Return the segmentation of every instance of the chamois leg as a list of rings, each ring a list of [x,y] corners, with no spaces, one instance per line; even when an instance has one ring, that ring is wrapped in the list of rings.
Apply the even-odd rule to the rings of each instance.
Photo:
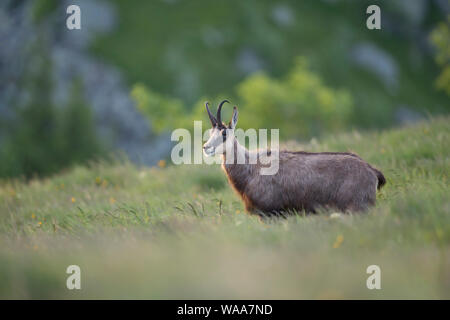
[[[368,189],[367,191],[359,192],[358,196],[354,197],[350,203],[348,204],[347,209],[346,211],[355,212],[366,212],[371,206],[375,205],[375,200],[376,196],[375,192],[370,192]]]

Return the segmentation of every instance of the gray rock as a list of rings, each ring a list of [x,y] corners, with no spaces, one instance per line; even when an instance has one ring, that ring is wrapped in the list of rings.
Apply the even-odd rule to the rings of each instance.
[[[130,99],[129,90],[123,82],[119,71],[110,66],[105,65],[90,55],[87,48],[97,33],[111,31],[117,19],[113,7],[105,1],[91,1],[83,0],[77,2],[81,9],[82,22],[81,30],[67,30],[65,22],[67,6],[71,1],[64,1],[55,14],[49,16],[38,26],[32,22],[31,13],[33,1],[25,1],[18,5],[13,6],[11,1],[0,2],[0,76],[0,115],[2,119],[14,120],[14,114],[9,107],[13,101],[25,101],[29,95],[25,88],[21,87],[19,81],[27,66],[26,62],[37,58],[28,48],[37,38],[38,32],[44,32],[50,43],[48,48],[52,63],[54,89],[53,99],[57,106],[65,107],[74,79],[81,79],[84,89],[84,98],[92,108],[97,132],[102,141],[115,150],[124,151],[132,161],[141,164],[152,165],[169,154],[171,146],[168,136],[157,136],[153,134],[148,121],[137,110],[134,102]]]
[[[377,76],[387,89],[394,90],[398,87],[398,65],[391,55],[382,49],[371,43],[361,43],[356,45],[351,49],[350,54],[353,63],[361,68],[365,69]]]
[[[295,20],[294,13],[291,8],[287,5],[283,4],[278,4],[273,8],[272,13],[272,18],[276,24],[282,27],[287,27],[291,26],[294,22]]]
[[[394,117],[396,122],[401,125],[410,124],[421,120],[425,117],[420,113],[416,111],[415,111],[408,106],[406,105],[402,105],[397,108],[395,112]]]
[[[236,61],[236,65],[239,70],[244,74],[249,74],[254,72],[260,70],[264,69],[264,64],[262,60],[252,49],[248,48],[244,48],[242,49],[241,49],[237,57]]]
[[[205,45],[205,46],[213,48],[214,47],[218,47],[222,46],[225,42],[225,38],[223,32],[218,29],[211,26],[209,26],[202,29],[202,39]]]
[[[427,2],[432,2],[427,0],[406,0],[408,1],[400,0],[389,0],[388,4],[396,13],[402,16],[410,23],[416,26],[420,25],[422,22],[426,13],[427,7]]]
[[[434,0],[434,2],[440,9],[440,10],[446,14],[448,14],[450,11],[450,2],[447,0]]]

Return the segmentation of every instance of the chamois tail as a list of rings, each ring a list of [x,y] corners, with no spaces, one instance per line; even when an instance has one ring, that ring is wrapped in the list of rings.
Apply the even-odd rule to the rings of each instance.
[[[376,169],[371,166],[370,167],[375,173],[378,179],[377,189],[379,190],[386,184],[386,180],[384,176],[381,171],[380,171]]]

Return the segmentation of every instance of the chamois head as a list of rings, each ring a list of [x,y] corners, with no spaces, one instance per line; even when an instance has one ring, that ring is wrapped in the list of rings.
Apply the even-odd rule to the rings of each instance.
[[[228,124],[223,123],[221,119],[221,110],[224,103],[229,103],[229,100],[224,100],[219,104],[216,117],[213,116],[209,109],[209,104],[210,103],[206,102],[206,109],[208,113],[212,126],[210,130],[210,136],[207,142],[203,145],[203,149],[206,156],[213,156],[217,154],[224,154],[226,147],[225,149],[226,142],[234,138],[234,130],[237,123],[238,118],[238,114],[237,107],[234,105],[232,118]]]

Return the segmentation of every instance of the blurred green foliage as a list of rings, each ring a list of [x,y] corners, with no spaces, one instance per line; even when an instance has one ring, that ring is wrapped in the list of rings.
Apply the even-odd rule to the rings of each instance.
[[[431,34],[431,40],[435,46],[437,50],[435,59],[438,65],[442,66],[442,71],[436,81],[436,84],[439,89],[444,90],[450,97],[450,26],[450,15],[449,15],[446,22],[441,22],[438,26]]]
[[[241,115],[238,126],[245,129],[253,128],[260,129],[264,128],[268,129],[275,128],[280,129],[280,138],[309,138],[325,132],[337,132],[350,124],[353,108],[353,100],[349,92],[343,89],[337,90],[325,86],[321,78],[309,69],[305,58],[298,57],[291,71],[279,81],[262,72],[254,73],[237,85],[232,102],[237,102]],[[178,127],[191,128],[194,120],[204,120],[209,124],[204,104],[207,99],[211,102],[224,100],[225,94],[213,99],[202,98],[191,108],[186,108],[180,100],[167,98],[153,92],[140,83],[133,87],[131,94],[137,103],[139,110],[148,117],[156,131],[160,132]],[[231,115],[231,108],[223,108],[223,121],[227,123]]]
[[[448,112],[448,97],[436,90],[433,81],[438,73],[437,87],[450,93],[449,38],[448,22],[439,24],[430,38],[438,50],[436,58],[438,69],[419,39],[444,18],[436,5],[427,5],[422,18],[407,13],[398,2],[379,1],[382,11],[382,32],[365,28],[366,10],[371,1],[304,1],[286,0],[282,2],[260,0],[211,2],[206,0],[174,1],[151,1],[137,0],[131,5],[123,1],[111,0],[118,13],[118,24],[114,31],[97,37],[89,48],[99,59],[118,67],[132,88],[131,94],[142,114],[150,120],[153,130],[158,133],[178,127],[191,128],[194,120],[207,119],[203,104],[208,99],[213,105],[225,98],[238,105],[240,113],[239,128],[280,128],[281,139],[304,138],[356,128],[381,128],[395,124],[398,108],[418,118],[423,114]],[[74,162],[80,162],[98,153],[101,148],[96,140],[90,112],[82,98],[82,88],[76,83],[68,107],[56,108],[52,103],[50,72],[41,69],[25,76],[25,84],[31,88],[27,101],[19,101],[13,107],[20,126],[5,123],[0,130],[5,132],[0,153],[0,176],[24,174],[29,177],[34,170],[40,174],[50,173]],[[354,48],[365,44],[381,52],[398,72],[392,83],[354,61]],[[30,13],[36,22],[44,22],[62,4],[54,0],[35,0]],[[225,106],[223,119],[229,120],[232,108]]]
[[[0,177],[24,176],[29,178],[35,175],[47,175],[58,171],[65,167],[77,163],[81,163],[98,155],[102,152],[102,147],[96,136],[91,111],[82,98],[82,92],[81,83],[75,81],[68,104],[60,107],[55,105],[52,98],[53,89],[51,71],[51,63],[44,45],[34,45],[35,56],[22,80],[22,86],[27,89],[28,94],[23,101],[17,101],[11,106],[14,116],[14,120],[10,122],[5,122],[1,124],[2,146],[0,150]]]
[[[60,148],[61,158],[64,165],[75,163],[81,163],[95,156],[102,154],[104,148],[99,140],[95,130],[93,118],[92,110],[83,99],[83,90],[81,82],[77,80],[74,81],[68,103],[61,111],[60,132],[62,138]]]
[[[185,118],[186,111],[181,100],[172,98],[169,98],[150,90],[143,84],[135,84],[131,91],[131,96],[135,101],[139,111],[148,118],[151,123],[152,127],[155,132],[159,133],[170,128],[175,128],[180,127],[181,121]]]
[[[396,123],[396,109],[404,107],[420,114],[447,112],[448,97],[436,90],[433,83],[438,71],[432,58],[424,48],[420,35],[424,34],[442,20],[443,13],[435,5],[430,5],[420,22],[414,22],[397,2],[385,1],[376,1],[382,7],[382,30],[367,30],[366,25],[366,9],[373,1],[343,1],[286,0],[282,2],[266,0],[234,0],[215,2],[204,0],[176,1],[151,1],[137,0],[131,5],[125,1],[113,0],[118,12],[119,24],[113,32],[99,37],[92,46],[92,51],[100,58],[120,68],[130,85],[140,83],[160,94],[182,100],[187,111],[202,97],[230,96],[235,87],[255,71],[264,71],[268,77],[279,79],[290,73],[296,57],[306,56],[312,70],[330,87],[346,89],[354,99],[350,123],[364,129],[388,127]],[[387,54],[394,62],[398,75],[395,86],[385,83],[375,74],[356,64],[351,51],[359,44],[370,44]],[[244,101],[239,101],[241,108],[245,108]]]
[[[244,107],[245,115],[240,118],[240,125],[244,128],[280,128],[280,138],[308,138],[324,132],[335,132],[347,126],[353,110],[353,103],[350,93],[345,90],[334,90],[325,86],[319,76],[308,69],[305,60],[299,58],[294,67],[283,80],[273,79],[263,73],[255,73],[241,83],[237,88],[239,100]]]
[[[33,5],[32,10],[32,15],[34,22],[38,23],[42,21],[58,8],[59,2],[58,0],[36,0]]]

